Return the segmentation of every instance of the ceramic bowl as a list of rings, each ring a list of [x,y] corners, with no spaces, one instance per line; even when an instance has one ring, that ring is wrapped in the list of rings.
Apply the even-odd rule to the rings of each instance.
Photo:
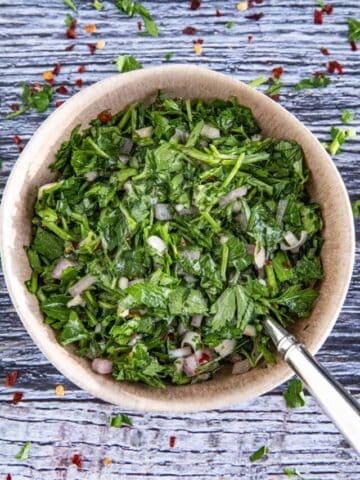
[[[264,95],[232,78],[206,69],[187,65],[150,68],[113,76],[82,90],[51,114],[36,132],[20,156],[9,178],[2,201],[1,231],[1,254],[7,286],[14,305],[25,327],[35,342],[51,363],[75,384],[97,397],[122,407],[150,411],[194,411],[223,407],[231,403],[249,401],[281,384],[291,375],[289,368],[280,359],[276,365],[254,369],[242,375],[233,375],[225,369],[208,382],[182,386],[170,386],[163,390],[151,388],[144,385],[121,382],[93,373],[87,360],[79,358],[70,350],[59,345],[52,329],[44,323],[36,298],[28,292],[24,285],[31,272],[23,246],[29,244],[32,212],[37,187],[54,179],[48,167],[54,160],[55,153],[63,141],[67,139],[73,127],[80,123],[84,126],[101,111],[108,109],[117,112],[137,100],[151,100],[159,89],[173,97],[210,99],[236,96],[241,104],[250,107],[265,136],[295,140],[302,146],[311,175],[309,191],[313,199],[321,205],[324,222],[324,244],[321,255],[325,274],[320,289],[320,295],[310,318],[298,321],[292,330],[313,354],[319,349],[329,334],[341,309],[351,277],[354,255],[354,232],[351,208],[344,184],[333,162],[319,142],[306,127],[278,104]]]

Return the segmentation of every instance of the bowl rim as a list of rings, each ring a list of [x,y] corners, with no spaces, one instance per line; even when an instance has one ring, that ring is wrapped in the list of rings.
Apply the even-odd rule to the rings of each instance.
[[[93,395],[111,403],[130,409],[153,411],[184,412],[207,410],[221,407],[238,402],[244,402],[257,397],[277,387],[293,375],[289,367],[283,369],[281,375],[277,375],[276,380],[270,383],[272,387],[259,385],[246,394],[238,390],[226,392],[222,395],[217,395],[213,398],[194,398],[190,406],[187,399],[175,399],[171,401],[167,398],[138,398],[125,392],[118,399],[102,385],[88,375],[82,376],[77,373],[76,368],[79,364],[69,361],[70,357],[62,346],[63,355],[59,355],[53,351],[51,340],[44,341],[44,336],[40,337],[39,333],[32,323],[27,318],[27,306],[19,302],[14,282],[11,274],[9,254],[10,246],[3,235],[11,221],[11,192],[16,186],[17,178],[27,154],[38,139],[51,129],[58,116],[65,115],[66,111],[72,112],[75,106],[80,104],[83,100],[91,101],[90,94],[94,87],[108,89],[111,85],[114,90],[119,87],[119,83],[133,80],[145,79],[152,75],[164,72],[175,74],[182,72],[184,68],[195,74],[200,72],[218,79],[224,79],[252,92],[252,95],[256,94],[264,102],[271,101],[263,94],[257,91],[233,77],[204,67],[200,67],[187,64],[174,64],[166,66],[157,66],[108,77],[85,88],[68,99],[61,107],[50,114],[37,129],[18,158],[9,175],[3,194],[0,210],[0,252],[6,285],[13,304],[25,328],[34,342],[50,362],[65,376],[82,389]],[[350,247],[347,272],[343,279],[343,288],[338,300],[333,316],[321,330],[317,343],[310,348],[311,353],[315,354],[321,347],[329,335],[335,324],[345,300],[351,280],[355,257],[355,235],[354,222],[351,220]],[[328,158],[328,168],[332,170],[337,178],[338,185],[344,194],[344,206],[346,218],[352,218],[351,203],[343,180],[331,157],[322,148]],[[276,108],[284,112],[289,116],[319,144],[317,139],[308,128],[282,106],[277,104]]]

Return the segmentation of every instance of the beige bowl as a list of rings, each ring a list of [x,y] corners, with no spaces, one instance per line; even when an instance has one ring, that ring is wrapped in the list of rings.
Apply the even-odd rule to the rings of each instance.
[[[23,246],[29,243],[32,209],[37,187],[52,180],[53,176],[48,169],[60,144],[67,138],[74,126],[80,123],[84,126],[101,111],[109,108],[115,113],[135,101],[149,99],[160,89],[170,96],[202,99],[237,97],[240,103],[251,108],[265,135],[277,138],[295,140],[301,144],[312,174],[309,188],[313,199],[320,203],[325,222],[324,233],[325,242],[322,251],[322,258],[325,274],[319,299],[310,318],[297,323],[293,331],[314,354],[319,349],[331,331],[343,303],[351,277],[354,255],[354,232],[351,208],[346,190],[341,178],[332,161],[315,137],[298,120],[276,103],[262,94],[230,77],[202,68],[186,65],[177,65],[147,69],[111,77],[92,85],[74,96],[48,118],[36,132],[20,156],[10,176],[3,196],[1,226],[1,254],[6,281],[11,298],[24,325],[35,342],[50,361],[73,382],[90,393],[107,401],[127,408],[163,411],[187,411],[204,410],[253,399],[282,383],[292,374],[289,369],[281,360],[274,366],[262,369],[258,368],[240,376],[234,376],[228,371],[223,371],[210,381],[204,383],[184,386],[170,386],[163,390],[151,388],[143,385],[117,382],[110,377],[103,377],[92,371],[87,360],[81,359],[57,343],[53,330],[44,323],[36,298],[25,289],[24,282],[30,275],[30,270]]]

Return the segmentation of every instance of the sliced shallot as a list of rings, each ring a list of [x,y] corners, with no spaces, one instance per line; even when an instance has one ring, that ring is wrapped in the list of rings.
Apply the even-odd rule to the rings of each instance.
[[[96,282],[96,278],[91,275],[87,275],[81,279],[77,282],[71,287],[68,290],[71,296],[75,297],[80,294]]]
[[[297,239],[297,238],[293,233],[289,231],[284,234],[284,239],[285,237],[286,244],[283,242],[281,242],[280,246],[283,251],[285,251],[289,250],[293,253],[297,253],[298,252],[300,247],[306,242],[308,238],[308,234],[307,231],[303,230],[304,231],[301,231],[300,239]]]
[[[192,318],[191,325],[198,328],[199,326],[200,328],[203,319],[203,315],[193,315]]]
[[[155,218],[158,220],[169,220],[171,217],[170,213],[169,206],[168,204],[161,203],[157,203],[154,208],[155,208]]]
[[[223,358],[233,353],[236,344],[235,340],[231,339],[225,339],[217,345],[214,349],[219,355],[222,359]]]
[[[118,285],[121,290],[125,290],[129,285],[129,281],[127,277],[120,277]]]
[[[202,342],[201,341],[201,337],[199,333],[192,331],[188,331],[184,336],[181,343],[181,347],[183,347],[186,345],[192,346],[191,347],[194,352],[198,350],[199,346],[201,346]]]
[[[189,345],[184,347],[172,350],[169,350],[169,357],[172,358],[176,358],[174,359],[186,357],[192,354],[192,351]]]
[[[67,307],[69,308],[77,306],[83,306],[86,304],[85,300],[80,296],[82,295],[76,295],[74,298],[67,302]]]
[[[254,254],[254,262],[258,270],[263,268],[265,264],[266,258],[265,250],[263,246],[260,247],[259,244],[256,244]]]
[[[90,181],[94,181],[98,176],[98,172],[94,171],[90,171],[86,173],[85,172],[84,176],[86,179],[86,180]]]
[[[245,196],[247,192],[247,188],[248,187],[242,186],[230,192],[223,197],[219,200],[219,204],[220,206],[224,206],[236,200],[237,199]]]
[[[126,165],[129,161],[129,156],[127,155],[121,155],[119,156],[119,160],[122,164]]]
[[[148,245],[155,249],[159,254],[163,254],[166,250],[167,248],[165,242],[159,237],[155,235],[151,235],[147,240]]]
[[[205,137],[210,139],[219,138],[220,136],[220,132],[218,128],[205,124],[202,129],[201,131],[201,135]]]
[[[198,366],[198,360],[195,354],[189,356],[184,359],[183,368],[184,372],[188,377],[192,377],[196,374],[196,370]]]
[[[233,364],[232,373],[233,375],[241,374],[245,373],[250,370],[251,366],[248,359],[244,359]]]
[[[244,335],[252,337],[255,337],[256,333],[256,330],[254,325],[249,324],[245,327],[244,331]]]
[[[126,137],[125,136],[123,145],[121,149],[121,153],[125,155],[129,155],[132,149],[133,145],[133,143],[131,139]]]
[[[105,359],[99,358],[95,358],[92,362],[91,367],[95,372],[103,375],[110,374],[112,371],[112,361]]]
[[[62,258],[59,261],[56,265],[52,273],[52,277],[56,279],[60,279],[61,277],[62,272],[67,268],[75,266],[76,264],[75,262],[67,259]]]
[[[135,130],[136,134],[141,138],[151,137],[153,133],[153,127],[151,126],[147,127],[145,127]]]

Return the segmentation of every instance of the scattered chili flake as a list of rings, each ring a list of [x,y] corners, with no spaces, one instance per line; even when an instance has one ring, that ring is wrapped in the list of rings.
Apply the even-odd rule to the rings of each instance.
[[[78,469],[82,469],[83,465],[83,462],[81,456],[78,454],[74,454],[72,457],[71,462],[76,465]]]
[[[112,114],[108,111],[104,111],[100,113],[99,113],[97,117],[102,123],[107,123],[111,120],[112,116]]]
[[[323,24],[323,19],[322,12],[323,14],[322,10],[315,9],[314,12],[314,24]]]
[[[238,11],[244,11],[248,9],[249,5],[247,0],[243,1],[242,1],[238,3],[236,7]]]
[[[80,66],[79,66],[77,70],[79,74],[80,73],[84,73],[85,71],[85,67],[86,66],[82,65]]]
[[[350,42],[351,48],[352,51],[357,51],[358,49],[357,45],[355,41],[352,41]]]
[[[195,35],[197,33],[197,29],[194,27],[188,26],[183,29],[183,33],[189,35]]]
[[[53,81],[53,72],[51,71],[47,71],[43,72],[43,77],[45,81],[49,82]]]
[[[58,396],[64,396],[65,392],[64,386],[60,384],[58,385],[56,385],[55,390],[55,394]]]
[[[198,40],[193,40],[193,41],[194,44],[198,44],[202,45],[204,42],[205,41],[201,38],[196,39]]]
[[[105,47],[106,43],[104,39],[101,39],[97,41],[96,46],[97,49],[103,49]]]
[[[13,371],[7,375],[4,382],[6,387],[10,387],[14,386],[17,380],[18,374],[18,372],[17,371]],[[21,142],[21,138],[17,135],[13,138],[15,143],[18,144]]]
[[[61,106],[64,102],[65,101],[56,101],[55,104],[56,109],[57,108]]]
[[[257,13],[250,15],[245,16],[245,18],[256,21],[259,21],[264,15],[264,13],[262,12],[258,13]]]
[[[66,46],[64,50],[67,51],[71,51],[75,48],[75,44],[70,44],[72,45],[68,45],[67,48]]]
[[[6,480],[12,480],[12,477],[10,473],[8,473],[6,477]]]
[[[201,0],[191,0],[190,3],[190,9],[192,10],[196,10],[200,8],[201,4]]]
[[[333,6],[330,4],[325,5],[322,9],[322,11],[329,15],[333,12]]]
[[[13,138],[14,143],[17,145],[19,145],[21,142],[22,141],[20,136],[16,135],[14,135]],[[14,382],[8,385],[7,382],[7,378],[6,381],[6,386],[10,386],[14,385],[15,382],[17,377],[16,376]],[[12,373],[17,375],[17,372],[12,372]]]
[[[90,51],[90,54],[94,54],[96,50],[97,47],[96,44],[91,43],[87,45],[89,46],[88,47]]]
[[[220,10],[218,9],[216,9],[215,14],[215,16],[220,17],[222,14]]]
[[[275,94],[273,95],[269,95],[269,99],[270,98],[275,101],[278,102],[279,102],[280,98],[280,95],[279,94]]]
[[[323,47],[321,47],[320,50],[322,54],[326,56],[330,55],[330,53],[328,49]]]
[[[263,2],[263,0],[255,0],[255,4],[262,4]]]
[[[76,28],[77,24],[77,20],[73,18],[70,25],[66,30],[65,36],[70,39],[74,39],[77,37]]]
[[[176,436],[170,436],[169,439],[169,444],[170,448],[174,448],[176,443]]]
[[[111,458],[106,456],[103,461],[104,465],[110,465],[112,461],[111,462]]]
[[[62,85],[60,86],[56,89],[57,94],[58,93],[64,95],[68,94],[68,88],[66,86]]]
[[[14,111],[18,111],[20,107],[19,108],[19,104],[11,104],[10,107],[11,110]]]
[[[193,46],[195,54],[200,55],[201,55],[202,51],[202,44],[198,43],[199,42],[194,42],[194,45]]]
[[[335,61],[330,61],[326,63],[326,66],[328,73],[334,73],[335,71],[339,74],[342,75],[343,73],[343,68],[341,64],[338,61],[334,60]]]
[[[139,21],[137,21],[137,27],[140,32],[142,29],[142,23],[139,19]]]
[[[57,63],[54,67],[52,72],[54,75],[58,75],[60,71],[61,67],[61,64]]]
[[[250,43],[252,41],[253,37],[253,35],[248,35],[247,39],[248,37],[248,43]]]
[[[76,79],[75,84],[78,88],[81,88],[83,85],[83,79],[79,78],[80,79]]]
[[[21,392],[14,392],[12,402],[13,405],[17,405],[22,399],[23,397],[23,393]]]
[[[201,365],[209,361],[210,357],[207,353],[203,352],[202,355],[199,360],[199,364]]]
[[[284,71],[283,67],[279,66],[281,67],[276,67],[272,69],[272,74],[274,78],[279,79],[283,73]]]
[[[320,71],[315,71],[313,74],[313,76],[318,77],[323,77],[324,75],[324,73]]]
[[[87,33],[91,34],[95,32],[96,30],[96,25],[94,24],[89,24],[85,26],[84,29]]]

